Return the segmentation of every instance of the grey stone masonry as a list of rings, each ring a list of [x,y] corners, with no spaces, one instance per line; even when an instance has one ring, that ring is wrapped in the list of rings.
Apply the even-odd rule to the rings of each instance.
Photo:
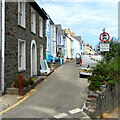
[[[18,75],[21,74],[25,77],[30,77],[31,71],[31,52],[30,54],[31,41],[34,40],[36,41],[37,49],[37,73],[39,73],[40,67],[40,45],[43,45],[43,56],[45,56],[46,43],[45,34],[45,26],[46,18],[41,14],[45,14],[44,13],[37,11],[41,8],[37,8],[37,7],[33,5],[37,3],[27,2],[25,4],[25,28],[22,27],[18,25],[18,2],[6,2],[5,5],[5,88],[9,87],[14,80],[18,79]],[[18,39],[21,39],[26,41],[26,70],[21,72],[18,71]],[[31,30],[31,7],[33,7],[36,12],[36,34],[32,33]],[[43,19],[43,38],[39,37],[39,17],[40,15]]]
[[[120,82],[117,82],[119,83],[114,86],[108,85],[110,86],[103,86],[101,90],[101,91],[94,92],[90,91],[89,92],[87,100],[85,101],[85,105],[84,112],[85,112],[92,118],[96,118],[106,112],[109,112],[116,107],[120,106],[120,96],[119,98],[120,94]]]
[[[2,58],[2,2],[0,0],[0,91],[1,89],[1,82],[2,84],[1,77],[1,70]]]

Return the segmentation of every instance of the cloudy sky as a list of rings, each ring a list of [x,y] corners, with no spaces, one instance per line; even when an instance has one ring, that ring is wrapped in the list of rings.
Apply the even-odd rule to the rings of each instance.
[[[65,0],[36,0],[36,1],[40,6],[41,8],[45,8],[44,9],[54,22],[56,24],[61,24],[63,29],[68,28],[70,28],[72,32],[74,32],[76,36],[81,36],[85,43],[88,43],[92,45],[95,47],[99,41],[99,36],[102,31],[103,28],[106,28],[106,32],[108,32],[112,38],[113,36],[117,38],[118,36],[118,0]]]

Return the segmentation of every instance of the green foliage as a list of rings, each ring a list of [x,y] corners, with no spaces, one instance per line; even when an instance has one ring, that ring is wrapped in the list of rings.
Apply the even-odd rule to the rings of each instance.
[[[23,81],[23,87],[27,87],[29,85],[29,81],[24,78]]]
[[[120,56],[119,54],[120,46],[119,46],[120,44],[115,41],[113,39],[109,42],[110,44],[110,51],[105,53],[102,52],[101,54],[104,55],[104,60],[99,62],[98,63],[95,68],[94,66],[92,69],[92,71],[93,75],[88,78],[89,82],[90,82],[89,89],[93,91],[99,90],[101,86],[102,85],[107,84],[111,85],[115,85],[118,80],[119,80],[120,76],[120,68],[119,66],[120,62],[119,64],[120,60]]]
[[[18,88],[19,87],[19,83],[18,80],[15,80],[14,85],[14,87]]]
[[[33,85],[34,83],[33,79],[31,78],[29,78],[28,81],[30,85]]]
[[[23,78],[23,87],[28,87],[29,85],[33,85],[34,83],[33,79],[31,78],[27,79]],[[14,85],[14,87],[18,88],[19,86],[19,81],[17,80],[15,80]]]

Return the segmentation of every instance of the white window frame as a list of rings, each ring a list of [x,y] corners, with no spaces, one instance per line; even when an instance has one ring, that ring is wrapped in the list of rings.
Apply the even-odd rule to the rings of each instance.
[[[26,41],[24,40],[18,39],[18,71],[22,71],[26,70]],[[20,43],[22,43],[23,44],[21,52],[20,51]],[[21,55],[22,58],[20,58]]]
[[[32,31],[35,35],[36,33],[36,12],[31,6],[31,33]]]
[[[39,16],[39,36],[43,38],[43,18]]]
[[[25,2],[24,0],[18,0],[18,25],[23,26],[21,27],[25,28],[25,5],[26,7]]]

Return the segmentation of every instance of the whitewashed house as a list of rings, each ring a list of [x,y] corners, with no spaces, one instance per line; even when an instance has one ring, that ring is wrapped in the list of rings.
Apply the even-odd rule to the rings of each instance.
[[[79,40],[79,54],[82,55],[84,53],[86,46],[84,42],[81,37],[82,36],[73,36],[78,42]]]
[[[50,44],[51,48],[50,49],[52,62],[55,62],[57,54],[56,49],[57,49],[57,45],[56,42],[57,44],[56,37],[56,26],[57,25],[54,24],[50,25],[51,29],[50,27],[51,31],[51,46]]]
[[[52,51],[51,50],[53,38],[52,40],[52,25],[54,25],[54,23],[51,19],[49,15],[48,14],[48,19],[46,21],[46,42],[47,40],[46,45],[46,60],[47,62],[51,62],[52,60]]]

